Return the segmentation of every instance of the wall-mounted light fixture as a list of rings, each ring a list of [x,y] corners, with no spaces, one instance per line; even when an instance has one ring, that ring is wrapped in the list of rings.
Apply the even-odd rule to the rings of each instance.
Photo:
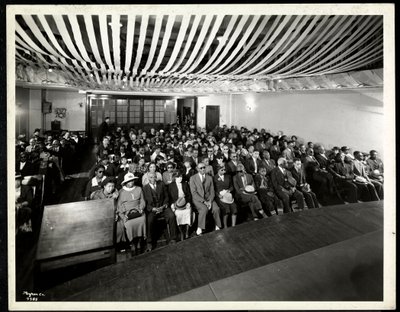
[[[247,95],[245,100],[246,104],[246,110],[250,111],[254,111],[256,107],[253,96],[251,95],[248,96]]]

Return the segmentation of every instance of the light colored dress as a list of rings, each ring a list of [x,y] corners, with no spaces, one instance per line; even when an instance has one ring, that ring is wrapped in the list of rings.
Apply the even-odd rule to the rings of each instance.
[[[143,193],[141,188],[137,186],[130,188],[124,186],[120,191],[117,203],[117,211],[118,215],[117,228],[117,242],[121,241],[121,237],[118,233],[122,225],[125,229],[128,240],[131,241],[136,237],[146,237],[146,217],[144,212],[145,204]],[[142,216],[133,219],[127,220],[126,216],[131,210],[135,210],[141,212]]]
[[[173,210],[176,217],[176,219],[178,226],[181,225],[191,225],[192,211],[192,210],[189,204],[183,209],[175,209],[175,204]],[[176,182],[177,187],[178,191],[178,198],[185,197],[185,195],[183,191],[182,184]]]

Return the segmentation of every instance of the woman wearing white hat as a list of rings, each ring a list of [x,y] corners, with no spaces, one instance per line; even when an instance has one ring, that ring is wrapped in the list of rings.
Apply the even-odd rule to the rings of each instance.
[[[121,183],[122,187],[120,191],[117,203],[117,220],[121,230],[121,224],[125,229],[128,240],[131,244],[131,250],[138,253],[140,246],[143,246],[143,242],[146,236],[146,217],[144,212],[145,204],[143,193],[141,188],[135,185],[135,180],[138,179],[133,173],[129,172],[125,175],[123,182]],[[122,237],[123,232],[119,231],[117,225],[117,243],[124,239]]]

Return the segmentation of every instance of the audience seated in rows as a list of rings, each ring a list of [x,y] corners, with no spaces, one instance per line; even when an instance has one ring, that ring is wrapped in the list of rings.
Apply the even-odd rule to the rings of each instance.
[[[179,126],[167,127],[162,132],[151,128],[149,132],[131,129],[127,132],[119,127],[115,132],[108,123],[100,130],[103,134],[95,151],[96,161],[89,173],[89,179],[83,193],[86,199],[115,198],[116,204],[117,242],[130,242],[132,250],[139,252],[147,245],[148,252],[156,247],[156,228],[161,221],[167,223],[171,242],[188,238],[191,226],[195,225],[193,232],[200,236],[205,232],[208,220],[216,230],[237,224],[239,213],[245,211],[255,220],[276,215],[281,208],[284,213],[291,213],[296,202],[297,209],[316,208],[330,204],[330,199],[334,196],[351,203],[383,199],[383,163],[377,156],[377,152],[372,150],[367,161],[362,153],[356,151],[352,156],[347,146],[333,148],[327,153],[324,146],[312,143],[302,144],[295,135],[290,137],[280,132],[274,136],[263,129],[250,131],[245,128],[227,127],[217,128],[208,133],[203,129],[196,130]],[[61,185],[63,178],[75,170],[70,167],[74,162],[73,152],[78,146],[75,134],[72,138],[67,131],[58,137],[49,135],[42,139],[36,130],[28,144],[17,143],[17,171],[23,175],[32,175],[42,171],[49,176],[54,185]],[[212,218],[206,218],[209,212]]]

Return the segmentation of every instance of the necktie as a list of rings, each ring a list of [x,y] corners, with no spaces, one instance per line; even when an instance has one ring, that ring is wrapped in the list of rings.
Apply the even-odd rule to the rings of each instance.
[[[244,188],[247,184],[247,182],[246,175],[243,175],[242,177]]]

